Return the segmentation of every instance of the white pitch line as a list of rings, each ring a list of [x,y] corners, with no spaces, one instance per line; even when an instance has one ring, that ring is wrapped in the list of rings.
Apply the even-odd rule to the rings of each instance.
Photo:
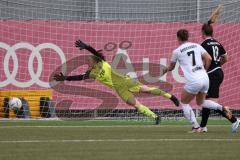
[[[53,126],[23,126],[19,125],[21,126],[0,126],[0,130],[2,127],[3,129],[8,128],[152,128],[150,127],[155,128],[162,127],[160,128],[177,127],[188,127],[191,125],[126,125],[120,126],[122,125],[117,126],[119,125],[103,126],[70,126],[72,125],[66,126],[55,126],[57,125]],[[229,125],[210,125],[208,126],[217,127],[229,127]]]
[[[204,141],[221,142],[234,142],[239,141],[240,143],[240,139],[84,139],[77,139],[73,140],[16,140],[4,141],[0,141],[0,145],[2,143],[72,143],[89,142],[192,142],[197,141],[195,142]]]

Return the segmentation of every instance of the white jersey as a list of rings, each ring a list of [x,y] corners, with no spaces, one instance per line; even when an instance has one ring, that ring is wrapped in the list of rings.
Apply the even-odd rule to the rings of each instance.
[[[207,53],[207,52],[203,47],[196,43],[186,42],[185,42],[176,49],[173,52],[171,60],[172,62],[176,62],[178,61],[182,70],[184,74],[185,80],[186,78],[186,83],[195,81],[201,78],[202,77],[206,77],[207,75],[206,71],[205,71],[202,59],[202,54]]]

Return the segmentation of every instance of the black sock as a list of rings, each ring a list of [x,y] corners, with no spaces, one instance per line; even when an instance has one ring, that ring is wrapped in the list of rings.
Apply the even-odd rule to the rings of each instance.
[[[217,112],[221,114],[221,115],[227,119],[232,123],[235,123],[237,121],[236,117],[232,115],[231,119],[228,119],[228,118],[225,112],[224,112],[220,110],[216,110]]]
[[[207,124],[210,113],[210,109],[206,108],[202,108],[202,118],[201,122],[200,127],[205,127]]]

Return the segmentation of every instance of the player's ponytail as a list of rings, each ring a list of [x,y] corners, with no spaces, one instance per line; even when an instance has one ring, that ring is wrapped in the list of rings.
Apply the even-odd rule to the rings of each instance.
[[[223,9],[223,6],[222,5],[218,5],[218,7],[214,10],[209,18],[208,22],[206,22],[210,25],[213,24],[217,22],[218,18],[220,15]]]
[[[213,29],[212,24],[216,23],[217,20],[219,16],[222,11],[223,7],[222,5],[219,5],[212,13],[207,22],[208,23],[203,24],[202,29],[203,34],[205,34],[207,36],[213,36]]]

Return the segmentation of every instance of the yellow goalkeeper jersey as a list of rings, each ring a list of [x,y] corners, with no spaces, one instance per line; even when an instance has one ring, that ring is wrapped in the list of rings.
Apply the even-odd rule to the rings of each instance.
[[[139,92],[141,83],[133,79],[128,76],[123,75],[113,70],[111,66],[108,62],[102,60],[102,61],[99,62],[91,69],[90,74],[90,78],[92,78],[109,87],[113,89],[119,94],[121,98],[126,99],[129,97],[129,93],[126,92]]]
[[[120,74],[113,70],[109,63],[105,61],[100,61],[102,62],[99,62],[95,65],[94,66],[91,70],[90,75],[91,78],[95,79],[101,83],[106,85],[107,86],[111,88],[114,88],[124,83],[126,83],[129,78],[128,76],[123,76],[125,75]]]

